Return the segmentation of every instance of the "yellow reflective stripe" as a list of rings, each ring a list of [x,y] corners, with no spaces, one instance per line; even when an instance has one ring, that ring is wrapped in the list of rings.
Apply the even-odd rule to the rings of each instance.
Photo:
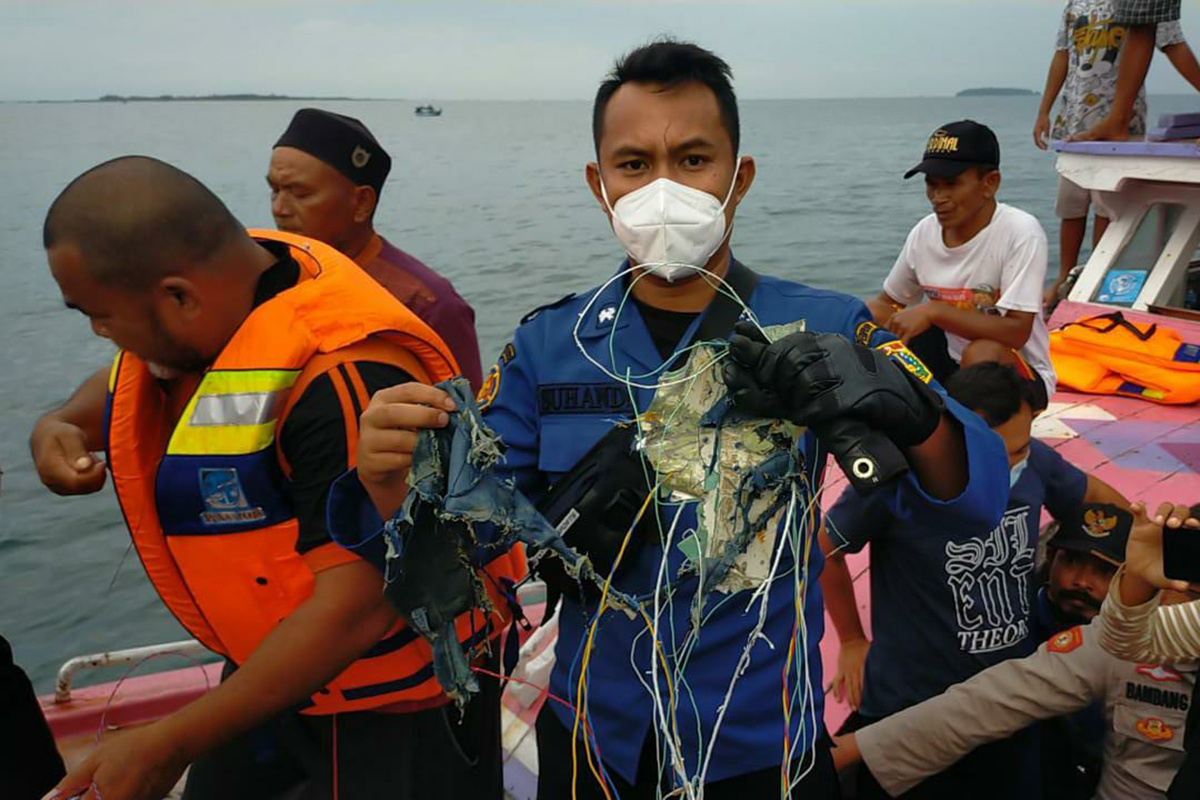
[[[275,418],[284,405],[285,394],[296,382],[301,370],[230,370],[208,372],[185,409],[167,447],[168,455],[202,455],[215,454],[242,455],[257,452],[271,445],[274,440]]]
[[[123,352],[121,349],[117,349],[110,368],[108,383],[108,391],[111,393],[115,391],[116,382],[119,366]]]

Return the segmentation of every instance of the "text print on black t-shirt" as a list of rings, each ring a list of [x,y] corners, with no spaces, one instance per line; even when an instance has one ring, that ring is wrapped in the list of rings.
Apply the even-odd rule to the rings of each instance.
[[[1026,505],[1005,512],[998,527],[986,536],[946,543],[946,580],[953,596],[958,625],[957,637],[962,651],[973,654],[987,653],[1009,647],[1029,637],[1030,595],[1030,576],[1034,568],[1035,552],[1029,530],[1030,506]]]

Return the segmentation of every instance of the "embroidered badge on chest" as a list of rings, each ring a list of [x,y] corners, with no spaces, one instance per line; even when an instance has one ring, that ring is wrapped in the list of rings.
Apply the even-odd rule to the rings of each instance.
[[[1137,731],[1147,739],[1153,742],[1161,742],[1171,740],[1174,736],[1174,730],[1161,719],[1156,717],[1150,717],[1139,720],[1136,725]]]

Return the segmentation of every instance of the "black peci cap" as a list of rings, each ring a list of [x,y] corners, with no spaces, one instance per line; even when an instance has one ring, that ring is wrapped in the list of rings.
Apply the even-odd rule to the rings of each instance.
[[[303,151],[319,159],[343,174],[356,185],[371,186],[379,194],[391,168],[391,158],[363,123],[354,118],[315,108],[305,108],[296,112],[287,128],[273,147],[285,146]]]
[[[998,167],[1000,163],[1000,150],[998,140],[990,128],[970,119],[943,125],[928,139],[922,162],[905,174],[903,178],[908,179],[921,172],[934,177],[950,178],[958,176],[970,166],[980,164]]]
[[[1124,564],[1126,547],[1133,520],[1131,512],[1110,504],[1089,503],[1082,505],[1074,512],[1060,521],[1059,529],[1048,543],[1049,547],[1090,554],[1117,566]]]

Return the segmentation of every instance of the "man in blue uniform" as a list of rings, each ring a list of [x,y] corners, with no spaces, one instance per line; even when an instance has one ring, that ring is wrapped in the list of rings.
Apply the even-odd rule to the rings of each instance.
[[[527,314],[485,381],[479,403],[507,449],[501,467],[531,499],[542,499],[620,421],[637,420],[651,465],[672,493],[614,585],[642,600],[639,609],[598,611],[594,596],[564,596],[551,693],[576,705],[578,713],[549,702],[538,720],[540,798],[658,797],[661,787],[704,786],[705,797],[836,796],[836,783],[824,730],[820,655],[824,608],[816,579],[822,564],[808,503],[821,480],[827,451],[859,453],[860,438],[844,436],[846,419],[883,431],[909,473],[876,488],[893,515],[948,525],[994,525],[1003,510],[1008,468],[1002,444],[977,418],[929,386],[930,375],[890,334],[874,329],[865,305],[853,298],[750,272],[730,257],[729,238],[735,211],[755,178],[754,160],[739,154],[738,111],[726,63],[693,44],[659,40],[622,58],[597,92],[593,122],[597,157],[585,177],[629,259],[609,282]],[[448,397],[432,388],[407,385],[379,392],[363,416],[357,483],[385,518],[399,506],[418,428],[445,425]],[[784,482],[761,494],[765,520],[726,573],[707,573],[701,553],[727,531],[707,480],[722,485],[744,462],[747,451],[796,459]],[[691,406],[687,388],[715,377],[715,397],[731,396],[746,425],[729,414],[717,439]],[[747,300],[730,347],[688,348],[689,343],[727,339],[735,312],[719,334],[705,328],[723,279]],[[690,459],[675,432],[706,443]],[[690,496],[678,482],[697,467],[703,473]],[[724,358],[723,371],[704,361],[704,352]],[[717,584],[698,590],[697,570]]]

